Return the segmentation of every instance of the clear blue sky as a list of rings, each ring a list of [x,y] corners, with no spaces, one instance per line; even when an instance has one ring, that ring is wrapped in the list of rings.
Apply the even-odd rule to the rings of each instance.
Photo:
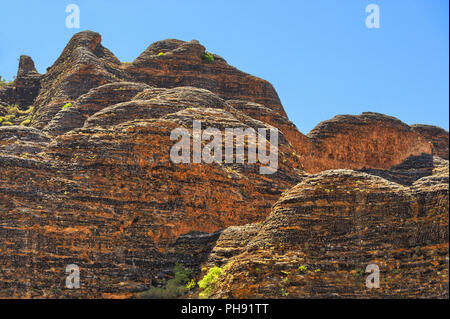
[[[72,35],[80,30],[92,30],[102,34],[104,44],[122,61],[132,61],[152,42],[166,38],[197,39],[211,52],[221,55],[231,64],[242,70],[270,81],[275,87],[290,118],[302,132],[307,133],[317,124],[338,114],[358,114],[364,111],[373,111],[392,115],[409,124],[420,123],[437,125],[449,130],[449,6],[447,0],[296,0],[288,1],[240,0],[207,1],[193,0],[151,0],[145,1],[131,0],[49,1],[0,0],[0,75],[10,80],[15,75],[19,56],[25,53],[33,58],[39,71],[44,72],[56,59]],[[79,5],[81,12],[81,26],[79,30],[65,28],[66,5],[72,3]],[[380,29],[369,29],[365,27],[366,7],[370,2],[380,6]]]

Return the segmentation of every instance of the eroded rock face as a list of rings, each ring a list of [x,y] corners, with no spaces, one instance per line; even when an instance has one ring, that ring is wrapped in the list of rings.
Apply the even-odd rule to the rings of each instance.
[[[227,249],[232,252],[228,259],[214,260],[224,266],[225,272],[214,292],[214,297],[237,298],[333,298],[430,297],[448,298],[448,160],[445,166],[440,166],[429,176],[420,178],[409,187],[388,181],[380,177],[348,170],[331,170],[310,176],[284,194],[274,206],[270,215],[262,224],[253,226],[258,231],[243,245],[233,241]],[[365,285],[365,269],[368,264],[377,264],[380,270],[380,289],[368,290]],[[222,253],[227,242],[225,229],[212,252],[212,256]],[[243,237],[247,237],[249,225],[242,228]]]
[[[41,128],[48,124],[65,103],[72,102],[83,94],[87,93],[91,89],[108,83],[117,82],[126,80],[126,75],[120,67],[120,61],[107,49],[101,45],[101,38],[100,34],[89,31],[85,31],[74,35],[65,48],[60,56],[50,68],[48,69],[41,82],[42,87],[40,93],[36,99],[33,120],[33,126]]]
[[[126,70],[137,82],[143,82],[156,87],[171,88],[181,86],[192,86],[207,89],[226,99],[240,99],[260,103],[282,115],[287,117],[276,92],[272,85],[268,82],[240,71],[227,64],[225,60],[217,55],[214,55],[214,61],[207,63],[203,57],[206,49],[195,40],[188,42],[176,40],[164,40],[152,44],[137,58],[131,64],[126,66]]]
[[[208,90],[216,94],[230,106],[253,118],[278,128],[293,146],[306,171],[313,173],[328,169],[341,168],[360,169],[364,168],[387,169],[402,162],[406,158],[424,153],[437,155],[448,159],[448,132],[434,128],[423,126],[410,127],[398,120],[384,115],[368,112],[358,116],[339,116],[319,124],[315,129],[306,136],[300,132],[288,119],[275,90],[268,82],[240,71],[228,65],[225,60],[214,54],[214,61],[206,61],[204,57],[205,49],[198,41],[163,40],[152,44],[132,63],[122,63],[107,49],[101,45],[101,37],[97,32],[85,31],[73,36],[59,58],[42,78],[42,88],[34,103],[32,122],[33,127],[43,128],[52,134],[61,134],[82,126],[88,117],[95,113],[119,103],[130,102],[130,106],[142,109],[142,103],[129,100],[150,100],[149,95],[154,94],[164,96],[162,92],[166,89],[189,86]],[[25,57],[18,73],[30,74],[34,72],[33,62]],[[62,111],[62,106],[70,102],[79,110]],[[213,108],[225,107],[220,103]],[[132,97],[141,92],[141,96]],[[194,102],[192,96],[189,101]]]
[[[26,158],[29,154],[36,154],[43,151],[48,145],[51,139],[38,129],[28,127],[14,126],[9,126],[7,127],[0,127],[0,152],[5,154],[18,156]]]
[[[163,118],[146,113],[134,113],[135,119],[128,117],[119,123],[110,123],[78,128],[52,139],[41,151],[23,158],[0,152],[1,189],[0,206],[2,222],[1,237],[13,239],[3,241],[0,252],[2,263],[8,271],[3,274],[2,289],[9,295],[24,297],[59,297],[63,296],[106,297],[112,292],[122,296],[145,289],[158,277],[168,273],[176,260],[195,266],[206,259],[207,249],[199,249],[196,260],[186,250],[196,243],[215,243],[208,238],[188,240],[178,238],[191,231],[214,232],[233,224],[244,224],[263,219],[282,191],[299,181],[302,172],[293,168],[300,165],[289,144],[281,142],[279,146],[282,151],[278,173],[271,175],[259,175],[258,165],[228,164],[173,164],[169,157],[171,144],[170,135],[172,130],[184,125],[189,130],[193,119],[210,118],[207,122],[213,126],[246,126],[227,111],[207,108],[193,108],[189,113],[191,120],[176,112]],[[76,292],[60,291],[63,281],[58,279],[64,272],[67,262],[79,265],[87,278],[82,290]]]
[[[268,123],[280,129],[295,149],[304,169],[308,172],[315,173],[330,169],[343,168],[360,169],[369,168],[386,170],[398,165],[411,156],[418,156],[424,154],[433,154],[448,160],[448,132],[440,128],[421,125],[409,126],[395,118],[378,113],[366,112],[356,116],[350,115],[340,115],[319,124],[307,135],[301,134],[292,122],[260,104],[246,101],[230,100],[226,102],[235,108],[250,116],[263,122]]]
[[[61,108],[46,126],[44,130],[53,135],[60,135],[76,128],[84,127],[83,126],[86,120],[97,112],[111,105],[131,100],[135,95],[144,90],[150,88],[147,85],[138,83],[124,82],[117,82],[113,83],[107,84],[92,89],[87,93],[82,95],[68,108]]]
[[[45,75],[38,75],[30,58],[22,57],[15,85],[0,86],[0,117],[8,111],[13,100],[34,105],[31,127],[0,127],[0,289],[0,297],[129,297],[168,276],[177,260],[199,271],[201,265],[225,264],[233,260],[252,271],[256,271],[252,263],[275,254],[293,263],[307,260],[315,270],[323,264],[324,273],[331,276],[332,258],[345,251],[338,263],[346,277],[345,262],[352,267],[387,253],[386,265],[406,254],[405,262],[426,263],[436,257],[438,270],[448,250],[448,232],[441,230],[449,218],[442,211],[448,204],[448,193],[441,186],[448,182],[448,148],[444,148],[445,132],[408,126],[396,119],[372,112],[356,116],[340,116],[320,124],[308,135],[301,134],[287,117],[275,91],[269,83],[233,68],[217,55],[209,62],[204,59],[205,48],[195,41],[166,40],[154,43],[132,63],[122,63],[102,45],[99,33],[85,31],[75,35]],[[170,159],[171,131],[182,127],[191,132],[194,120],[202,122],[203,128],[277,128],[279,132],[277,172],[269,175],[260,175],[261,163],[174,164]],[[275,297],[277,274],[268,272],[271,283],[242,290],[227,276],[230,288],[219,287],[214,296],[252,297],[263,292]],[[332,285],[340,286],[337,273],[329,287],[309,281],[310,288],[288,287],[294,296],[328,296]],[[82,272],[82,290],[64,291],[65,267],[72,263],[79,265]],[[341,296],[356,295],[359,286],[346,284],[335,293]],[[359,258],[354,251],[374,244],[380,253],[364,253]],[[307,238],[322,238],[323,247],[316,243],[308,249],[302,246]],[[360,169],[367,173],[344,170],[309,175],[330,168]],[[398,288],[412,295],[419,294],[414,284]],[[388,240],[399,241],[401,252],[387,246]],[[23,89],[15,100],[12,93],[22,79]],[[440,289],[425,290],[426,296],[438,296]],[[428,279],[439,283],[433,272]],[[283,263],[272,269],[285,269]],[[412,248],[417,256],[410,256]]]
[[[403,185],[410,186],[415,182],[424,177],[430,176],[434,174],[434,172],[438,171],[448,166],[448,160],[444,160],[438,156],[423,154],[419,156],[412,156],[408,158],[400,164],[395,166],[388,170],[383,170],[367,168],[360,170],[369,174],[379,176],[390,181]]]
[[[427,125],[416,124],[411,126],[413,130],[420,133],[427,141],[431,142],[433,149],[433,154],[434,154],[448,160],[449,158],[449,133],[443,129],[435,126]]]
[[[38,95],[40,88],[40,82],[43,76],[37,72],[33,61],[30,56],[22,55],[19,61],[19,65],[17,75],[12,84],[0,86],[0,101],[8,105],[16,105],[23,109],[33,105],[34,101]],[[0,112],[0,115],[4,115],[6,112]]]
[[[311,131],[308,136],[315,146],[314,153],[314,158],[305,161],[305,168],[311,172],[319,172],[327,169],[338,168],[349,168],[356,169],[369,168],[388,169],[403,162],[406,158],[423,154],[432,154],[432,146],[428,141],[406,124],[395,118],[377,113],[367,112],[357,116],[345,115],[337,116],[330,120],[322,122]]]

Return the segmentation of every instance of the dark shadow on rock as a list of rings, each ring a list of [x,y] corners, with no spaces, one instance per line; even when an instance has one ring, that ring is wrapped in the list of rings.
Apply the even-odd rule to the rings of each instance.
[[[421,178],[432,175],[434,168],[444,165],[447,161],[438,157],[428,154],[423,154],[418,156],[410,156],[400,164],[392,167],[390,170],[385,170],[366,168],[361,169],[360,171],[383,178],[396,183],[407,186],[411,186],[413,183]]]

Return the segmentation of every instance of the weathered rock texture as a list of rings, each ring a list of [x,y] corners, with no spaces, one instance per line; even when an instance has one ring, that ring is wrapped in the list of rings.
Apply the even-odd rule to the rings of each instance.
[[[333,168],[345,168],[360,169],[365,167],[387,169],[402,162],[410,156],[432,153],[432,145],[423,137],[401,121],[392,117],[376,113],[367,112],[358,116],[344,115],[337,116],[330,120],[320,123],[307,135],[315,146],[312,152],[313,156],[306,155],[305,162],[306,169],[311,172],[317,172]]]
[[[263,80],[240,71],[228,65],[225,60],[217,55],[214,55],[214,61],[207,63],[204,59],[205,48],[195,40],[188,42],[176,40],[164,40],[152,44],[137,58],[124,69],[139,82],[144,82],[152,86],[170,88],[180,86],[193,86],[207,89],[226,99],[240,99],[260,103],[286,117],[285,113],[278,96],[271,84]]]
[[[399,292],[384,292],[379,295],[440,296],[444,294],[438,286],[447,273],[442,265],[448,255],[448,216],[444,211],[448,205],[448,163],[443,158],[448,158],[448,133],[442,130],[407,125],[396,119],[376,113],[364,113],[358,116],[339,116],[320,124],[308,135],[301,134],[288,118],[273,87],[267,82],[233,68],[216,54],[212,62],[204,58],[205,48],[196,41],[165,40],[152,44],[132,63],[122,63],[102,45],[100,34],[86,31],[74,35],[60,56],[44,75],[38,75],[29,57],[22,57],[16,82],[0,86],[0,117],[4,114],[9,126],[0,128],[0,297],[129,297],[166,278],[177,261],[199,270],[201,265],[225,264],[233,259],[233,266],[227,270],[226,286],[216,288],[215,296],[279,296],[277,268],[289,270],[301,261],[333,278],[329,283],[294,277],[294,283],[282,288],[293,296],[358,296],[360,286],[350,280],[349,272],[367,261],[384,259],[382,267],[391,267],[394,261],[404,262],[413,280],[408,284],[401,284],[399,279],[385,279]],[[200,120],[204,128],[279,128],[278,169],[274,174],[260,175],[261,164],[174,164],[170,159],[171,131],[181,127],[191,131],[193,120]],[[236,280],[257,270],[251,265],[266,257],[274,262],[274,255],[289,260],[289,266],[274,264],[264,270],[269,284],[257,281],[242,291]],[[76,263],[81,269],[81,290],[65,290],[65,266]],[[365,172],[340,170],[310,175],[331,168],[359,169]],[[424,288],[417,288],[427,280],[431,282]],[[14,109],[11,104],[18,104],[22,110]],[[419,271],[422,263],[427,272]]]
[[[87,31],[74,35],[60,56],[43,76],[36,74],[32,61],[27,56],[21,59],[16,86],[17,92],[14,96],[17,101],[26,100],[28,105],[35,98],[31,124],[38,128],[43,128],[52,134],[61,134],[82,126],[88,117],[108,106],[132,100],[134,94],[146,86],[168,89],[185,86],[206,89],[216,94],[237,110],[253,118],[278,128],[293,146],[306,171],[313,173],[328,169],[339,168],[361,169],[366,167],[381,169],[387,169],[413,155],[432,154],[448,159],[448,132],[438,128],[421,125],[410,127],[398,120],[381,114],[367,113],[357,116],[338,116],[320,124],[307,135],[301,134],[287,117],[276,92],[270,83],[240,71],[228,65],[224,59],[216,55],[213,61],[206,61],[203,55],[207,50],[197,41],[164,40],[152,44],[131,63],[122,63],[107,49],[101,45],[101,37],[98,33]],[[0,102],[11,105],[13,86],[5,86],[0,93]],[[66,103],[74,103],[77,109],[61,110]],[[33,78],[34,84],[21,80]],[[29,93],[21,91],[21,87],[28,87]]]
[[[449,201],[448,182],[448,160],[445,165],[433,169],[432,175],[420,178],[409,187],[388,181],[379,177],[349,170],[331,170],[310,176],[284,194],[274,206],[270,215],[262,224],[250,225],[229,228],[222,233],[210,256],[209,264],[224,265],[225,273],[216,286],[213,297],[224,298],[379,298],[385,297],[448,298],[448,205]],[[377,264],[380,269],[380,289],[368,290],[365,285],[366,274],[364,270],[370,264]]]
[[[0,85],[0,102],[11,105],[18,105],[21,109],[25,109],[33,104],[39,92],[42,75],[36,71],[33,60],[28,56],[22,55],[19,61],[19,65],[17,75],[12,84],[6,85]],[[0,113],[1,116],[5,113]]]
[[[427,140],[432,143],[433,154],[434,154],[448,160],[449,158],[449,133],[443,129],[435,126],[427,125],[423,125],[417,124],[411,126],[414,131],[418,132]]]
[[[201,244],[196,259],[192,260],[192,247],[180,241],[179,236],[193,231],[214,232],[231,225],[248,223],[263,219],[282,191],[299,181],[303,173],[293,149],[280,135],[280,162],[277,174],[259,175],[258,165],[226,164],[173,164],[170,160],[170,131],[183,125],[189,130],[194,118],[214,127],[244,127],[265,125],[231,109],[234,114],[222,109],[208,108],[208,100],[221,101],[218,97],[205,90],[186,88],[177,92],[172,90],[171,99],[139,100],[128,102],[127,112],[119,113],[124,102],[108,107],[90,117],[82,128],[75,129],[53,139],[36,129],[11,127],[3,135],[6,142],[0,152],[1,179],[0,184],[1,238],[9,239],[2,242],[0,254],[4,271],[1,284],[6,294],[20,297],[101,296],[109,297],[111,293],[123,295],[146,288],[159,276],[168,272],[177,260],[189,265],[198,264],[206,258]],[[83,289],[75,293],[63,290],[64,269],[70,262],[79,265],[84,275]],[[28,140],[34,152],[14,154],[11,150],[16,150]],[[185,106],[204,102],[205,108],[197,107],[185,112]],[[188,101],[192,94],[199,102]]]
[[[100,34],[92,32],[81,32],[73,36],[59,57],[42,78],[40,93],[36,99],[35,104],[35,110],[33,120],[33,125],[39,128],[44,127],[62,107],[65,103],[73,101],[93,88],[109,83],[124,80],[126,77],[125,73],[120,69],[121,63],[110,51],[101,45],[101,38]]]

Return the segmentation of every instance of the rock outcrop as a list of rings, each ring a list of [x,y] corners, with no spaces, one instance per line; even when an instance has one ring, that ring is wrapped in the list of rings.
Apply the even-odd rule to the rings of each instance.
[[[239,99],[262,104],[283,116],[287,117],[276,92],[271,84],[263,80],[245,73],[227,64],[225,60],[218,55],[214,55],[214,61],[205,61],[203,55],[207,50],[196,40],[188,42],[176,40],[164,40],[152,44],[137,58],[124,69],[135,79],[139,82],[143,82],[156,87],[169,88],[180,86],[190,86],[199,87],[210,90],[225,99]]]
[[[11,270],[5,274],[1,287],[16,297],[44,297],[76,296],[78,292],[86,297],[108,296],[113,292],[123,295],[149,286],[161,274],[168,273],[174,263],[175,257],[189,264],[199,263],[207,257],[201,254],[194,260],[185,252],[187,244],[180,244],[179,236],[193,231],[214,232],[231,225],[248,223],[263,219],[282,191],[299,181],[303,173],[293,149],[281,135],[278,147],[280,159],[278,171],[271,175],[259,175],[258,164],[173,164],[170,159],[171,131],[181,126],[191,130],[193,120],[200,119],[213,127],[244,127],[265,125],[236,111],[210,108],[207,101],[221,102],[220,98],[208,91],[191,88],[182,88],[161,92],[172,98],[166,100],[159,95],[149,100],[135,100],[109,106],[89,117],[84,126],[53,138],[42,132],[41,151],[12,155],[9,145],[0,154],[0,168],[2,176],[0,183],[2,221],[1,238],[12,238],[2,242],[0,254],[4,267]],[[62,284],[56,280],[68,262],[79,265],[87,279],[83,284],[83,289],[75,293],[53,290]],[[18,127],[9,127],[9,135],[20,136]],[[128,103],[125,112],[119,112],[124,103]],[[39,130],[27,132],[27,138]],[[198,106],[186,111],[188,105]]]
[[[16,105],[24,110],[33,104],[40,90],[40,82],[43,76],[37,72],[33,61],[29,56],[23,55],[20,57],[18,71],[15,79],[11,84],[5,85],[0,85],[0,102],[10,105]],[[0,114],[3,115],[7,112],[0,113]]]
[[[435,126],[427,125],[416,124],[411,126],[414,131],[418,132],[428,141],[432,144],[433,152],[436,155],[448,160],[449,158],[449,133],[443,129]]]
[[[32,122],[35,127],[42,128],[47,124],[66,103],[73,101],[93,88],[109,83],[122,81],[126,79],[126,75],[120,67],[121,63],[110,51],[101,45],[101,38],[100,34],[89,31],[85,31],[74,35],[58,58],[43,77],[41,83],[41,90],[35,101],[35,108]]]
[[[404,123],[395,118],[381,114],[369,112],[365,112],[358,116],[344,115],[337,116],[330,120],[320,123],[307,135],[314,145],[312,159],[308,154],[304,161],[307,171],[314,172],[337,168],[347,168],[356,169],[369,168],[388,169],[403,162],[406,158],[423,154],[432,154],[432,145],[420,134]]]
[[[16,82],[0,86],[0,245],[0,297],[131,297],[168,277],[177,261],[199,271],[202,265],[227,265],[224,286],[217,287],[213,296],[238,297],[281,296],[311,297],[365,296],[359,283],[351,281],[354,270],[371,260],[379,261],[383,271],[406,267],[405,275],[416,275],[410,283],[401,284],[395,276],[387,277],[386,284],[397,288],[390,292],[384,290],[377,296],[445,296],[439,286],[449,273],[443,267],[448,254],[448,214],[448,132],[426,126],[409,126],[394,118],[374,113],[339,116],[320,124],[307,135],[302,134],[288,118],[272,85],[266,81],[237,70],[218,55],[206,53],[206,49],[196,41],[163,40],[151,45],[131,63],[122,63],[102,45],[99,33],[85,31],[74,35],[55,63],[42,75],[37,73],[30,57],[21,57]],[[170,158],[170,149],[177,142],[170,139],[172,130],[183,128],[192,135],[193,121],[201,121],[203,128],[278,128],[277,169],[274,174],[259,174],[263,163],[193,163],[175,164]],[[65,266],[76,263],[81,269],[82,287],[76,291],[64,289]],[[291,285],[278,286],[279,269],[290,273]],[[241,290],[238,280],[256,273],[255,282]],[[300,263],[307,265],[307,273],[295,274],[291,270]],[[257,143],[247,138],[245,150]],[[430,285],[418,289],[427,279]]]
[[[73,103],[71,107],[60,109],[47,125],[44,128],[45,131],[53,135],[60,135],[77,128],[81,128],[89,117],[109,106],[120,103],[130,101],[132,98],[145,89],[150,88],[147,85],[138,83],[122,82],[117,82],[95,87],[87,93],[82,95]]]
[[[212,251],[209,263],[223,266],[225,272],[216,287],[212,297],[223,298],[394,298],[448,298],[448,261],[449,255],[448,232],[448,160],[445,165],[435,169],[430,176],[420,178],[410,186],[401,185],[379,177],[349,170],[331,170],[310,176],[284,194],[274,206],[270,215],[262,224],[233,227],[224,231]],[[366,289],[366,267],[371,264],[378,265],[380,273],[380,289]]]
[[[73,36],[60,56],[42,77],[36,73],[31,59],[24,57],[21,61],[18,74],[18,80],[25,74],[29,77],[43,79],[39,82],[42,87],[37,97],[36,85],[31,85],[35,100],[31,122],[32,126],[44,129],[53,135],[61,134],[82,126],[86,120],[96,112],[115,104],[129,102],[137,106],[141,102],[130,102],[134,95],[147,88],[153,87],[153,91],[187,86],[206,89],[216,94],[230,106],[253,118],[278,128],[293,146],[306,171],[314,173],[328,169],[343,168],[360,169],[364,168],[387,169],[402,162],[408,157],[423,154],[434,154],[448,160],[448,132],[438,128],[423,125],[409,126],[394,118],[380,114],[367,112],[357,116],[339,116],[321,123],[307,135],[301,134],[287,117],[276,92],[270,83],[245,73],[227,64],[223,58],[213,54],[213,61],[205,59],[206,49],[196,41],[165,40],[153,43],[133,62],[121,63],[109,50],[102,46],[100,34],[85,30]],[[66,103],[72,103],[76,108],[61,110]],[[30,96],[26,94],[18,94],[19,99],[29,100]],[[7,104],[12,102],[0,95],[0,101]]]

